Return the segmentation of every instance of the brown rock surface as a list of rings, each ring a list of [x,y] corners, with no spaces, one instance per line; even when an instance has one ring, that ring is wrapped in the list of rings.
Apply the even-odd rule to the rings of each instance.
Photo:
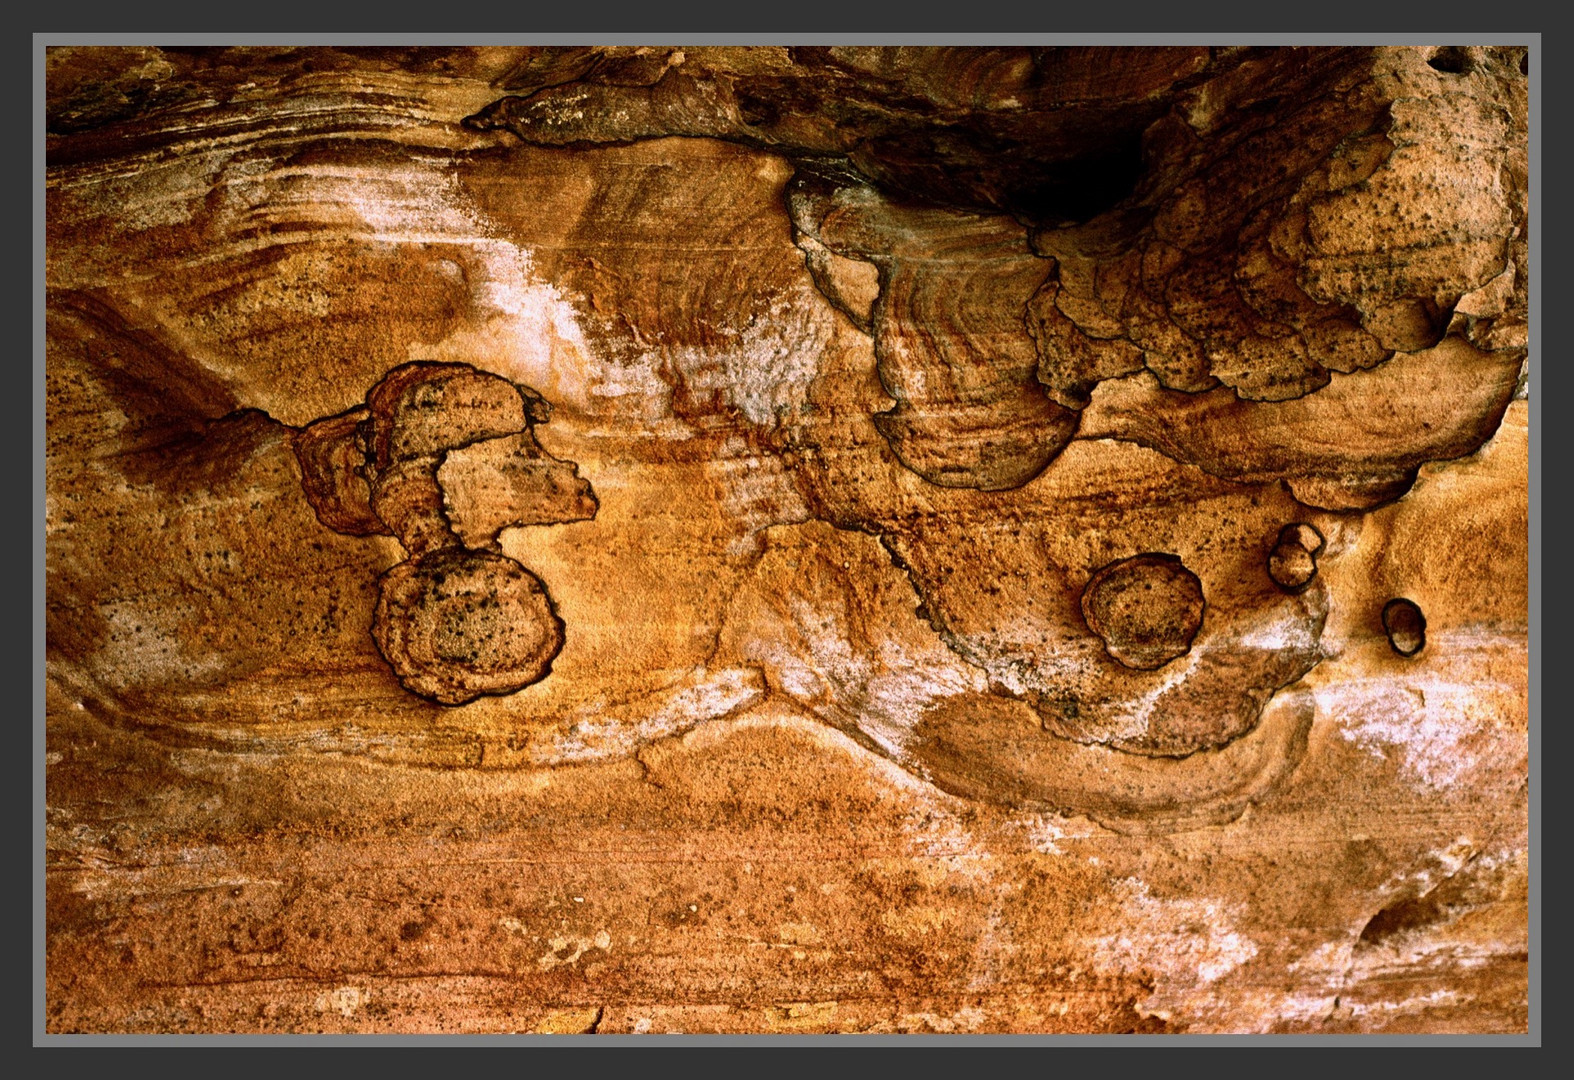
[[[1528,89],[1521,47],[790,47],[71,48],[47,52],[47,921],[46,1020],[49,1032],[1521,1032],[1528,1026]]]

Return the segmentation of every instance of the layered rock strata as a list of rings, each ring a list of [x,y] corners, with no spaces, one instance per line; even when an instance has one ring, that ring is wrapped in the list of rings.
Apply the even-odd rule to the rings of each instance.
[[[47,1023],[50,1031],[1524,1031],[1528,1022],[1528,68],[1524,47],[115,47],[52,47],[46,58]]]

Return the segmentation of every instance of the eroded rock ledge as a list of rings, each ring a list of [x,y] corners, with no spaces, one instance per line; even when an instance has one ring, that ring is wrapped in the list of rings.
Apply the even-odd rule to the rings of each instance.
[[[1487,383],[1444,429],[1432,432],[1401,412],[1379,430],[1385,444],[1360,465],[1338,460],[1345,487],[1308,496],[1331,510],[1373,505],[1397,494],[1392,480],[1361,474],[1457,455],[1494,431],[1526,348],[1526,102],[1518,49],[1157,49],[1111,64],[1109,50],[872,50],[829,47],[738,59],[732,51],[671,50],[663,63],[588,50],[537,88],[540,72],[515,74],[523,89],[465,120],[479,130],[503,128],[536,145],[597,145],[676,135],[725,139],[783,154],[796,166],[788,203],[817,285],[874,335],[883,386],[898,402],[877,424],[902,462],[933,483],[995,491],[1030,481],[1066,446],[1100,382],[1149,371],[1162,389],[1195,393],[1223,386],[1247,402],[1301,399],[1342,374],[1370,370],[1400,354],[1424,353],[1454,333],[1474,349],[1432,363],[1442,369],[1487,354],[1492,375],[1460,375],[1459,383]],[[1201,424],[1151,401],[1145,411],[1184,434],[1161,449],[1187,463],[1222,466],[1184,430],[1229,425],[1234,440],[1257,449],[1251,409]],[[1327,448],[1307,438],[1273,465],[1281,475],[1328,473]],[[825,256],[874,265],[879,286],[872,304],[860,301],[858,276]],[[1139,428],[1117,433],[1155,446],[1155,435]],[[1311,407],[1307,414],[1331,427],[1332,415]]]
[[[47,482],[50,1016],[51,1030],[1522,1030],[1526,1022],[1528,86],[1525,48],[832,48],[54,48],[47,53]]]

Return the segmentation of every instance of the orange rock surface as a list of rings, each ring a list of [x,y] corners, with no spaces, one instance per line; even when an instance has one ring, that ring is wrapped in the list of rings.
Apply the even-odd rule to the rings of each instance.
[[[1528,1003],[1528,81],[1524,47],[70,48],[47,52],[47,1031],[52,1032],[1248,1032],[1524,1032]]]

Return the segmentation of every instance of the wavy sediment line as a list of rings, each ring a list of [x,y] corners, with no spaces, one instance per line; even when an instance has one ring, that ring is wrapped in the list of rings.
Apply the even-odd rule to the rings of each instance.
[[[1295,686],[1272,697],[1255,729],[1224,746],[1178,758],[1135,755],[1114,748],[1045,735],[1025,704],[958,697],[935,704],[920,721],[907,751],[913,764],[933,783],[950,793],[980,800],[1069,815],[1084,815],[1117,832],[1140,835],[1170,833],[1238,820],[1250,805],[1276,792],[1296,768],[1305,752],[1316,704],[1308,690]]]

